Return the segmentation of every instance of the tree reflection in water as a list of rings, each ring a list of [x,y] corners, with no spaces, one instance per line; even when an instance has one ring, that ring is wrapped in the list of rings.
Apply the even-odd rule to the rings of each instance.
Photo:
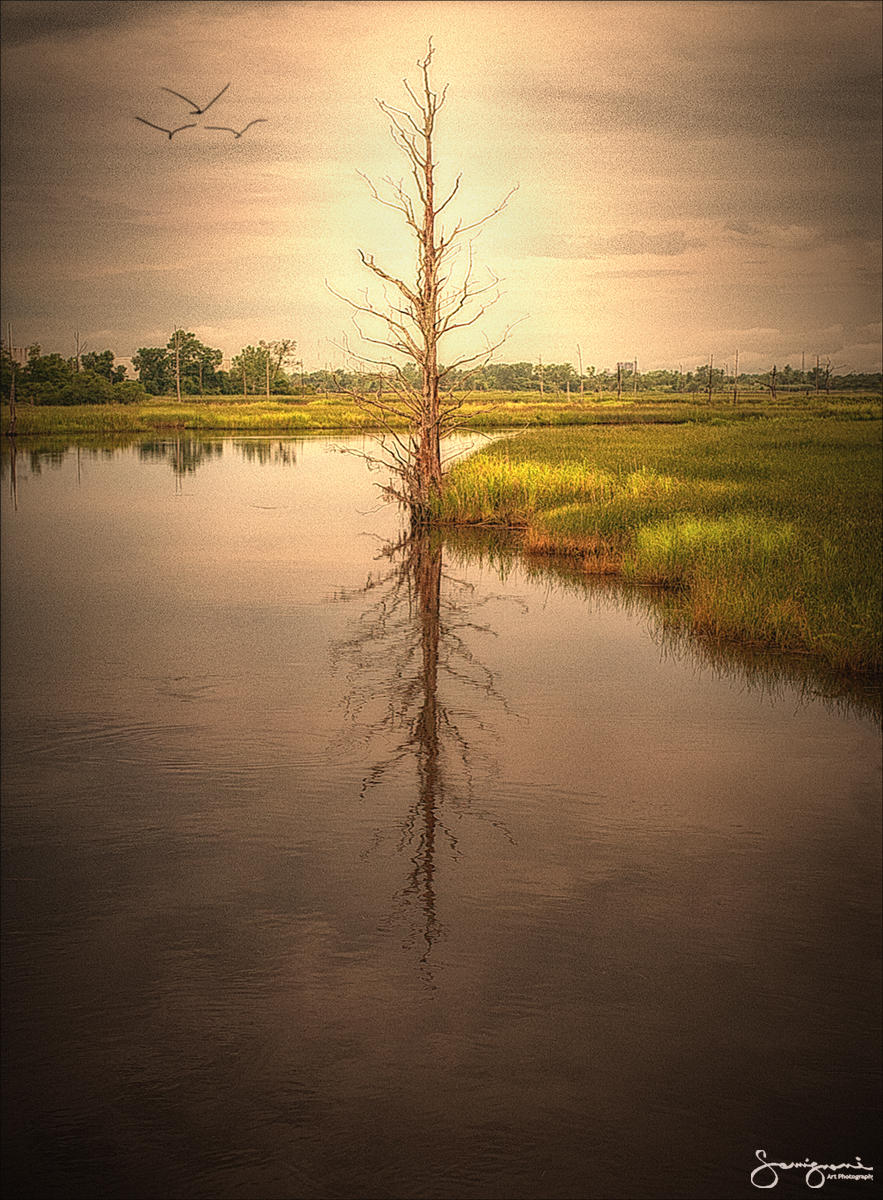
[[[398,767],[413,765],[415,777],[414,799],[399,826],[399,852],[410,851],[411,869],[394,899],[410,916],[412,941],[421,945],[420,963],[426,977],[431,981],[430,954],[445,930],[438,911],[437,868],[442,847],[453,859],[459,857],[458,840],[450,825],[451,816],[467,813],[488,820],[511,840],[505,826],[475,805],[478,770],[488,764],[486,744],[494,736],[487,713],[510,710],[497,688],[494,674],[475,657],[468,640],[471,634],[494,634],[490,628],[474,620],[475,609],[495,597],[476,598],[471,585],[444,572],[442,539],[435,533],[423,529],[383,548],[380,555],[391,565],[377,577],[371,576],[362,588],[337,594],[336,599],[366,603],[353,633],[333,647],[334,666],[348,670],[346,706],[348,732],[369,748],[385,737],[392,746],[363,774],[361,799],[392,777]],[[383,832],[375,838],[375,846],[385,838]]]
[[[139,459],[148,462],[169,462],[177,480],[196,473],[199,467],[224,455],[225,446],[230,445],[242,457],[248,461],[261,465],[283,466],[294,465],[297,461],[297,446],[288,441],[255,438],[210,439],[198,436],[177,433],[171,438],[142,440],[138,444]]]

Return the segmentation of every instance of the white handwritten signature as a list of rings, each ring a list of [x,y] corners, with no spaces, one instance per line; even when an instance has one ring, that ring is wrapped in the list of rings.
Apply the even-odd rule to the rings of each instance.
[[[752,1171],[750,1177],[752,1184],[759,1189],[768,1189],[776,1186],[779,1180],[778,1171],[793,1169],[806,1170],[805,1181],[809,1188],[819,1189],[829,1178],[873,1180],[873,1168],[865,1166],[857,1155],[855,1163],[825,1164],[814,1161],[784,1162],[768,1162],[765,1150],[756,1150],[756,1157],[761,1164]],[[845,1171],[856,1172],[856,1174],[843,1175],[839,1173]],[[769,1181],[758,1183],[758,1176]]]

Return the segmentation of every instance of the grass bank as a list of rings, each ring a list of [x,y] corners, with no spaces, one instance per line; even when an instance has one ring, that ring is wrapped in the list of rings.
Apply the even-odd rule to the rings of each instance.
[[[589,571],[614,572],[635,583],[665,586],[664,616],[677,627],[699,633],[817,655],[835,670],[881,671],[881,422],[792,415],[757,421],[530,431],[491,445],[453,468],[434,516],[442,523],[499,526],[517,530],[526,551],[573,556]]]
[[[17,435],[21,437],[62,435],[136,433],[176,430],[281,434],[316,432],[370,431],[377,425],[345,395],[308,399],[279,397],[272,400],[238,397],[191,398],[180,403],[166,399],[152,399],[142,404],[58,406],[22,404],[17,405]],[[881,398],[859,393],[782,395],[775,402],[760,394],[743,396],[737,406],[724,396],[716,396],[710,405],[702,396],[642,393],[636,398],[619,400],[614,396],[594,396],[581,401],[577,395],[539,400],[536,393],[490,393],[473,394],[463,405],[462,418],[478,429],[568,425],[716,422],[802,412],[865,419],[880,417]],[[9,409],[4,405],[1,419],[4,430],[9,427]]]

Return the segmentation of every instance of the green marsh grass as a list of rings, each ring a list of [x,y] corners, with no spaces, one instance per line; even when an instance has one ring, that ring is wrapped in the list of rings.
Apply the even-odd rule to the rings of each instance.
[[[188,398],[180,403],[167,398],[153,398],[141,404],[62,406],[19,404],[17,408],[17,435],[21,437],[66,434],[132,433],[179,429],[231,432],[301,433],[312,430],[334,432],[367,431],[377,427],[370,414],[360,410],[347,396],[331,394],[327,397],[276,397],[271,399],[239,396]],[[472,428],[483,429],[610,424],[716,423],[801,412],[865,419],[880,417],[881,398],[859,393],[824,395],[789,394],[773,402],[762,394],[748,395],[736,406],[719,394],[711,405],[696,394],[640,393],[638,398],[590,395],[581,401],[577,393],[540,400],[537,393],[476,392],[465,397],[460,416]],[[2,416],[4,430],[9,425],[9,408],[4,406]]]
[[[881,670],[881,422],[794,415],[766,420],[672,426],[651,425],[532,431],[494,444],[453,467],[434,514],[441,523],[503,526],[518,530],[526,551],[576,556],[589,571],[616,572],[634,583],[666,586],[663,604],[668,622],[691,631],[818,655],[834,669]]]

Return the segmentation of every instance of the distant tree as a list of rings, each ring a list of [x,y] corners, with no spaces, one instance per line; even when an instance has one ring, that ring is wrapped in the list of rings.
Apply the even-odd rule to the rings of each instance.
[[[292,339],[280,339],[268,342],[261,339],[258,349],[264,353],[265,389],[267,395],[275,391],[280,391],[276,384],[282,381],[285,368],[294,365],[296,346],[296,341]],[[289,382],[286,377],[281,391],[286,392],[289,386]]]
[[[114,383],[123,381],[126,377],[126,369],[124,365],[114,366],[115,358],[112,350],[107,349],[100,352],[85,352],[80,355],[80,369],[84,371],[90,371],[105,378]]]
[[[106,404],[115,402],[115,393],[114,386],[109,379],[90,370],[81,370],[79,372],[73,371],[70,380],[54,394],[52,403],[63,405],[92,404]]]
[[[216,374],[224,355],[221,350],[211,348],[200,342],[192,332],[178,330],[172,333],[166,348],[168,354],[172,383],[174,383],[176,369],[180,374],[180,384],[182,393],[196,395],[218,390]]]
[[[687,375],[687,390],[692,392],[699,391],[707,391],[709,387],[709,371],[711,371],[711,384],[712,390],[722,390],[726,384],[726,374],[724,368],[716,368],[706,363]]]
[[[529,362],[497,363],[488,364],[488,369],[494,381],[494,387],[501,390],[514,391],[530,391],[533,386],[533,364]]]
[[[578,377],[572,363],[550,363],[543,366],[544,381],[546,388],[551,386],[558,393],[566,390],[568,386],[578,384]]]
[[[124,379],[113,384],[113,402],[122,404],[143,403],[148,397],[147,392],[139,382],[134,380]]]
[[[39,403],[49,404],[56,403],[56,398],[64,387],[68,384],[75,373],[69,361],[57,353],[42,355],[40,344],[34,344],[27,349],[28,359],[27,363],[17,374],[17,394],[19,399]]]
[[[153,347],[144,347],[138,349],[132,359],[133,367],[138,374],[139,380],[148,393],[158,396],[168,394],[174,386],[173,364],[167,348]]]
[[[264,390],[265,386],[268,358],[266,350],[258,346],[247,345],[240,350],[239,354],[232,359],[231,366],[231,374],[238,383],[238,389],[247,394],[257,394]]]

